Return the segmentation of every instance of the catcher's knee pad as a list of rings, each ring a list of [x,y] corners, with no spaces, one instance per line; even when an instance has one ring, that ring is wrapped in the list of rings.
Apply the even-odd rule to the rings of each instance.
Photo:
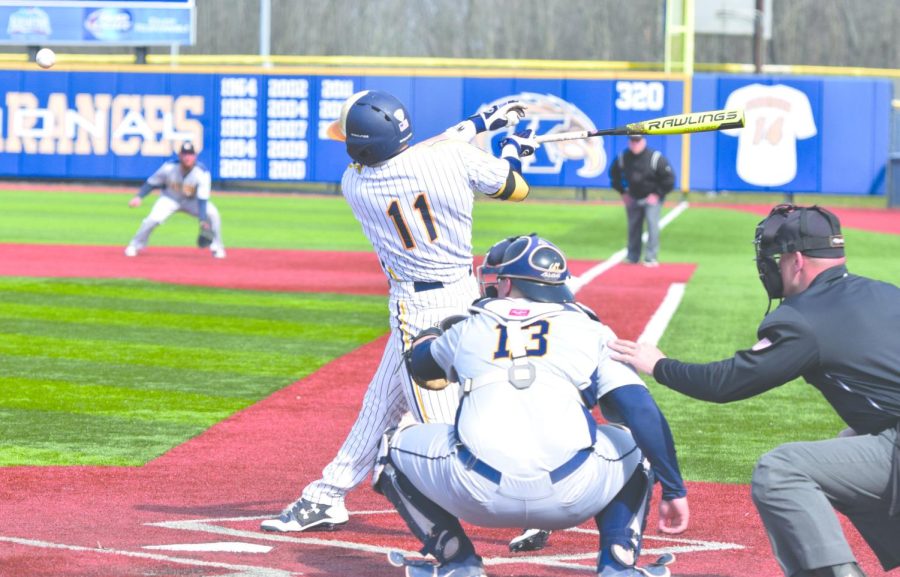
[[[393,464],[388,453],[388,458],[379,472],[376,490],[387,498],[394,506],[416,538],[423,542],[422,554],[431,554],[442,564],[474,554],[474,547],[464,532],[457,518],[423,495]]]
[[[634,565],[640,553],[642,538],[649,510],[649,503],[652,496],[654,477],[648,461],[644,458],[617,495],[597,517],[596,521],[601,534],[601,544],[617,562],[626,567]]]

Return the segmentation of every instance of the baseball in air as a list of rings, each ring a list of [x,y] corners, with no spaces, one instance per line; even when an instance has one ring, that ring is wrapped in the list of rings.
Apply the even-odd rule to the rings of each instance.
[[[47,69],[53,66],[55,62],[56,57],[54,51],[48,48],[43,48],[37,52],[35,60],[38,65],[42,68]]]

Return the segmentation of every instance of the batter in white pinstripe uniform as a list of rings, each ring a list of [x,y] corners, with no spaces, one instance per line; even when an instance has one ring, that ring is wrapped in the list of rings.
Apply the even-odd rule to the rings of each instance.
[[[410,379],[402,359],[415,334],[451,315],[463,313],[480,294],[472,272],[472,211],[475,193],[502,200],[521,201],[528,195],[528,186],[522,178],[520,157],[532,154],[537,145],[526,131],[503,140],[499,159],[468,143],[479,132],[503,128],[524,114],[523,106],[513,101],[472,116],[439,136],[411,147],[412,124],[405,106],[392,95],[379,91],[363,91],[352,96],[344,105],[341,118],[328,130],[331,136],[344,141],[353,162],[342,177],[342,191],[376,253],[390,284],[391,337],[363,400],[361,411],[340,451],[323,472],[323,477],[304,488],[301,498],[287,507],[278,518],[262,522],[261,529],[282,532],[333,528],[349,521],[343,497],[369,474],[373,466],[382,431],[398,423],[408,410],[417,421],[453,423],[458,400],[457,388],[449,387],[442,391],[430,391],[417,386]]]

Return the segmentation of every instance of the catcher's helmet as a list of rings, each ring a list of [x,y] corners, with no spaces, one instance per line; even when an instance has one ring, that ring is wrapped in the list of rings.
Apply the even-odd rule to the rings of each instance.
[[[511,237],[497,243],[489,250],[482,265],[477,269],[483,296],[496,296],[496,278],[506,278],[529,299],[540,302],[574,302],[574,295],[565,283],[570,277],[565,256],[554,244],[534,234],[527,236]]]
[[[402,102],[392,95],[382,91],[366,90],[353,95],[344,102],[340,119],[330,125],[327,132],[332,139],[345,141],[348,153],[354,161],[364,165],[374,165],[389,159],[407,148],[412,137],[412,127],[408,112]]]

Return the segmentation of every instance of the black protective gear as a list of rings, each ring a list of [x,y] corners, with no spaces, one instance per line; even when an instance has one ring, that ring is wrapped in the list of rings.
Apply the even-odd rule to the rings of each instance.
[[[458,519],[422,494],[392,463],[388,452],[384,466],[379,475],[374,489],[383,495],[393,504],[416,538],[424,544],[421,553],[433,555],[442,565],[455,560],[462,560],[475,553],[474,546],[464,532]]]

